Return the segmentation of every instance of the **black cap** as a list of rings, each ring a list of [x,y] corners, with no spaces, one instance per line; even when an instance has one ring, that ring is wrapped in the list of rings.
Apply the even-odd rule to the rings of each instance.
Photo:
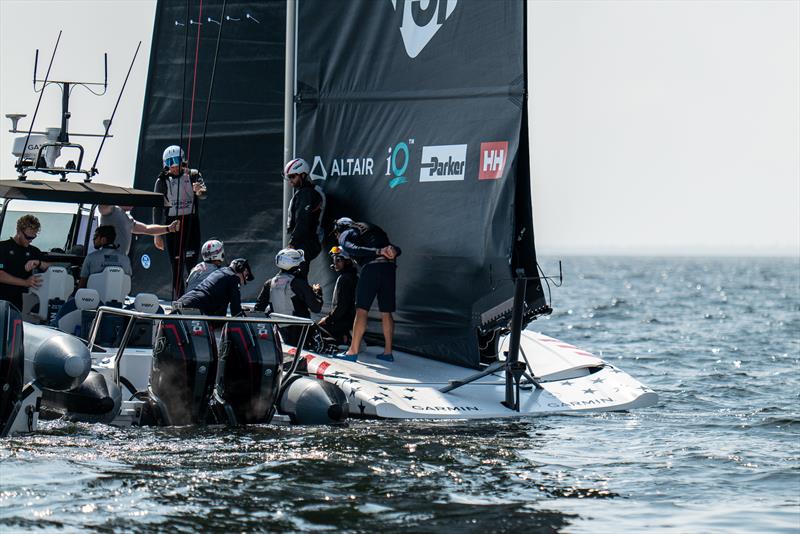
[[[230,263],[230,267],[235,273],[240,274],[245,274],[245,281],[254,281],[254,276],[252,270],[247,259],[243,258],[237,258]]]

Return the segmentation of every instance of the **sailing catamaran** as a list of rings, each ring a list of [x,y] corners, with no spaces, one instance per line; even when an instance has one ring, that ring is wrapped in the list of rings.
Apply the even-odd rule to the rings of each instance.
[[[245,3],[162,1],[158,3],[134,186],[150,190],[162,148],[179,140],[191,158],[198,141],[194,121],[205,122],[199,150],[210,198],[202,208],[202,234],[225,240],[226,248],[248,258],[258,276],[266,276],[282,243],[287,198],[277,171],[288,157],[303,156],[313,163],[311,175],[326,191],[328,209],[322,225],[327,231],[340,215],[379,223],[405,251],[398,267],[395,362],[380,361],[370,347],[354,363],[335,359],[326,354],[282,345],[286,383],[295,376],[326,386],[317,405],[339,417],[466,419],[514,417],[591,410],[623,410],[651,406],[658,395],[607,361],[568,343],[525,329],[531,321],[551,311],[545,295],[550,279],[539,272],[535,251],[531,203],[525,1],[485,2],[461,0],[353,0],[349,1],[294,0]],[[145,402],[141,393],[153,384],[153,349],[127,347],[125,337],[111,357],[93,354],[93,364],[110,370],[107,375],[124,390],[124,421],[135,424]],[[166,258],[141,241],[133,249],[133,289],[168,294],[170,269]],[[302,413],[299,392],[292,397],[273,397],[278,413]],[[310,278],[332,286],[332,275],[319,259],[312,266]],[[159,320],[154,314],[100,309],[94,324],[105,314],[127,314],[130,320]],[[213,364],[217,349],[210,337],[200,336]],[[187,21],[207,18],[218,23],[191,26]],[[175,345],[192,344],[199,340],[188,334]],[[254,298],[254,289],[246,285],[242,296]]]

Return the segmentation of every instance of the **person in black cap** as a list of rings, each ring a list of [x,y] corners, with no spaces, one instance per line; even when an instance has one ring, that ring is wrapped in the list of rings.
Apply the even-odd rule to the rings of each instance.
[[[206,315],[225,316],[229,306],[231,316],[243,315],[241,301],[240,286],[255,279],[247,259],[239,258],[232,261],[230,265],[219,269],[213,272],[194,289],[186,293],[176,301],[176,308],[192,308],[199,309],[202,314]]]

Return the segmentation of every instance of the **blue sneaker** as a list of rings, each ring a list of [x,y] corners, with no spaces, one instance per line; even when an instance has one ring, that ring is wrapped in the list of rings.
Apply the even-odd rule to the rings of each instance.
[[[393,362],[394,360],[393,354],[391,353],[387,354],[383,353],[382,354],[376,355],[376,358],[383,361],[389,362]]]
[[[358,358],[358,354],[349,354],[345,351],[332,355],[333,358],[345,360],[351,362],[356,362]]]

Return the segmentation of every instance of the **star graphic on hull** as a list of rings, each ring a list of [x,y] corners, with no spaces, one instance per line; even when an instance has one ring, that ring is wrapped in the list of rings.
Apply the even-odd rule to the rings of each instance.
[[[409,387],[405,388],[405,389],[410,392],[414,392],[417,390],[414,388],[407,388]]]
[[[372,398],[373,401],[379,401],[384,399],[380,396],[377,396],[377,395]]]
[[[358,406],[360,410],[361,415],[363,415],[365,411],[365,406],[362,401]]]
[[[567,381],[560,382],[562,383],[560,384],[567,386],[571,386],[573,384],[572,382],[567,380]]]
[[[596,384],[603,383],[604,381],[604,379],[602,378],[597,378],[592,381],[592,382]]]
[[[595,393],[595,390],[594,390],[590,388],[583,390],[583,393],[587,394],[591,394]]]
[[[356,394],[356,390],[354,389],[350,391],[350,395],[348,395],[352,398],[354,398]]]
[[[410,400],[414,400],[414,397],[412,396],[404,396],[405,399]]]

